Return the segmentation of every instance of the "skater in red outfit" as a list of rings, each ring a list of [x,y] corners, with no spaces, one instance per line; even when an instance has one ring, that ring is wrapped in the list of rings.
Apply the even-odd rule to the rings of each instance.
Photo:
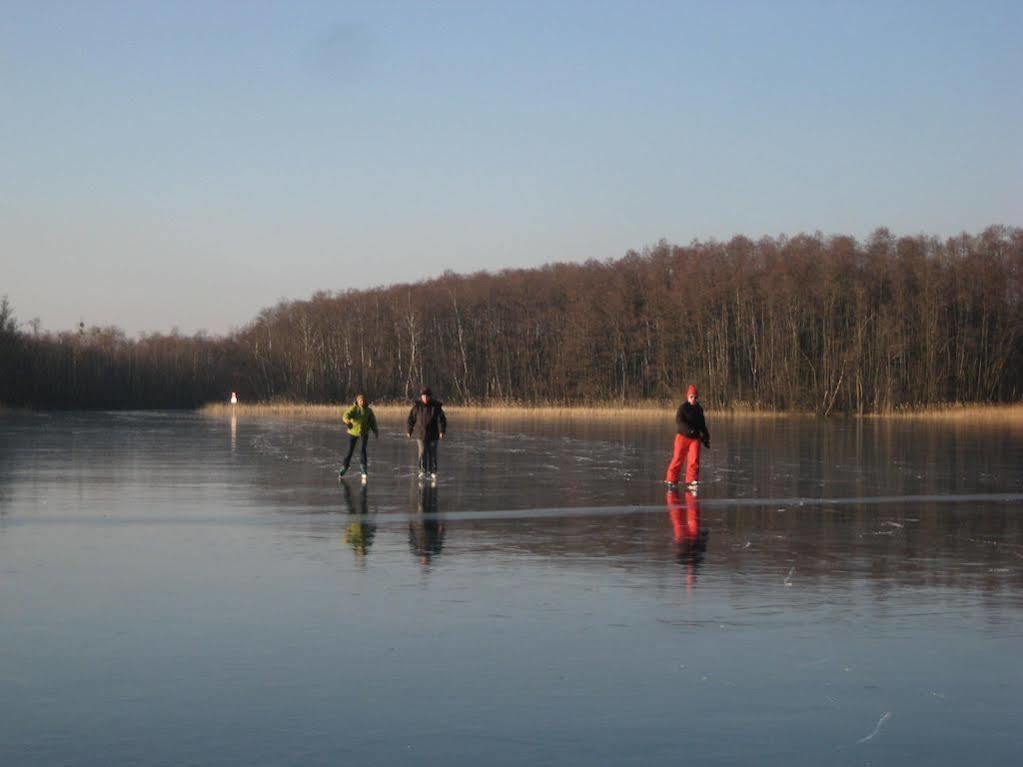
[[[694,491],[699,480],[699,457],[701,445],[710,448],[710,438],[702,408],[698,402],[697,386],[690,384],[686,393],[686,401],[681,404],[676,413],[677,432],[674,443],[674,452],[666,472],[665,484],[670,488],[677,486],[683,463],[686,464],[685,484]]]

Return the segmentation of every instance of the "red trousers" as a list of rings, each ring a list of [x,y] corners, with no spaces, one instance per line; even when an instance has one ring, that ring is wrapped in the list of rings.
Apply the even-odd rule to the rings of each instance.
[[[666,481],[673,483],[678,482],[683,462],[686,462],[685,484],[698,481],[699,475],[699,457],[701,444],[699,439],[686,437],[678,433],[675,438],[673,455],[670,463],[667,468]]]

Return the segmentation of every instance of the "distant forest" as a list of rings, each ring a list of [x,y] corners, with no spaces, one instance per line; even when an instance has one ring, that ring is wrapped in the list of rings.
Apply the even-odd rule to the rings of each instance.
[[[982,233],[943,240],[926,236],[896,238],[883,228],[862,243],[851,237],[811,235],[673,245],[665,242],[615,260],[552,264],[541,268],[444,276],[419,283],[319,294],[266,309],[241,330],[225,337],[154,335],[132,339],[116,328],[81,328],[78,332],[40,333],[18,323],[6,299],[0,306],[0,404],[40,408],[188,408],[227,398],[233,389],[243,401],[347,402],[360,390],[376,401],[413,397],[424,382],[449,403],[630,403],[643,400],[676,400],[687,383],[695,381],[709,407],[741,405],[831,413],[870,412],[940,403],[1018,401],[1023,395],[1023,228],[991,227]]]

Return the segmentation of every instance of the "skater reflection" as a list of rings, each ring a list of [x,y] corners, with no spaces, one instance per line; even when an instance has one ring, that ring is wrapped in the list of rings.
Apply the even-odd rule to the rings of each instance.
[[[431,563],[432,558],[440,554],[444,544],[445,527],[442,521],[437,518],[438,513],[437,486],[428,483],[419,487],[417,503],[417,515],[409,522],[409,545],[412,552],[424,567]]]
[[[695,584],[698,570],[703,561],[707,546],[708,530],[700,528],[700,511],[698,497],[692,492],[684,492],[684,503],[677,490],[669,490],[666,494],[666,503],[673,530],[673,538],[675,545],[675,554],[678,562],[685,569],[687,590],[691,590]]]
[[[368,493],[366,485],[360,486],[357,500],[347,482],[342,482],[346,505],[350,521],[346,528],[343,539],[346,544],[352,548],[358,564],[363,565],[376,533],[376,526],[368,521]]]

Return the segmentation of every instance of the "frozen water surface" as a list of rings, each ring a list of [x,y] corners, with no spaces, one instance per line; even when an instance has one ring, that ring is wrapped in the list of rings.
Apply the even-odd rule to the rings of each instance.
[[[440,482],[421,489],[413,475],[415,448],[392,422],[371,445],[371,482],[336,478],[339,430],[323,423],[213,420],[186,414],[7,414],[0,417],[0,765],[638,764],[1016,764],[1023,697],[1023,434],[1018,427],[980,428],[845,421],[712,419],[713,450],[705,453],[701,496],[667,495],[660,484],[671,444],[670,413],[663,425],[452,420],[450,437],[440,445]]]

